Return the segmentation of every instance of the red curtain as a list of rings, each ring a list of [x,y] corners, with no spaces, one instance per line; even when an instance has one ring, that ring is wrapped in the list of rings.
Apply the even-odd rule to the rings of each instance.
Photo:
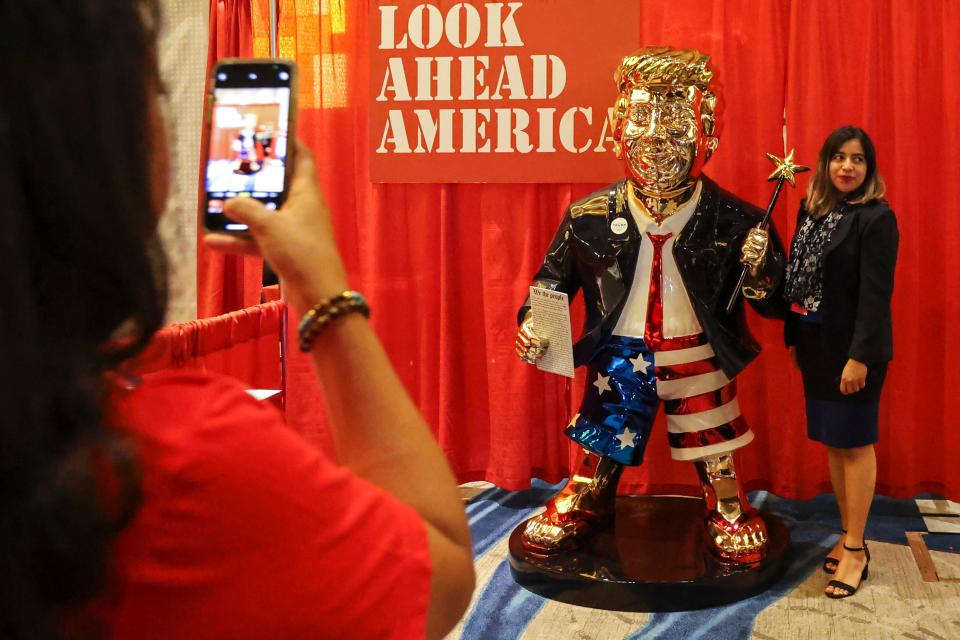
[[[726,104],[720,147],[706,171],[727,188],[763,207],[771,192],[766,151],[782,154],[784,112],[799,160],[813,165],[820,143],[835,126],[849,122],[864,126],[875,138],[903,235],[895,304],[896,354],[883,404],[879,490],[902,497],[925,489],[960,497],[960,466],[945,463],[960,456],[960,435],[946,428],[960,417],[948,394],[957,386],[958,368],[947,363],[958,334],[946,318],[957,317],[958,257],[960,202],[944,189],[951,166],[946,155],[960,144],[956,121],[958,54],[946,38],[960,23],[957,3],[856,0],[841,13],[827,1],[647,0],[641,4],[638,45],[661,44],[700,49],[713,55]],[[578,404],[582,378],[572,383],[521,364],[513,354],[516,311],[566,205],[600,185],[379,185],[370,183],[368,168],[368,1],[315,2],[281,0],[280,54],[298,60],[301,70],[299,135],[314,149],[353,286],[370,297],[373,323],[402,379],[436,433],[461,481],[483,479],[514,489],[527,486],[532,475],[556,481],[567,474],[571,450],[561,431]],[[767,488],[787,497],[806,497],[829,489],[824,450],[806,441],[800,380],[782,345],[780,324],[752,316],[749,321],[765,352],[740,378],[741,404],[758,437],[738,457],[749,488]],[[624,477],[624,490],[690,492],[697,484],[691,465],[670,461],[661,419],[644,464]],[[288,419],[296,427],[325,444],[321,401],[307,359],[290,357]],[[788,240],[804,180],[779,205],[774,222]]]
[[[262,279],[262,260],[250,257],[228,256],[205,250],[202,242],[198,242],[197,275],[198,317],[209,317],[223,314],[259,303]],[[216,61],[229,57],[251,57],[254,52],[253,33],[251,19],[251,6],[249,0],[210,0],[210,37],[208,53],[208,73]],[[204,175],[205,159],[201,159],[201,181]],[[204,101],[205,117],[209,116],[208,102]],[[200,195],[202,200],[204,188],[201,182]]]

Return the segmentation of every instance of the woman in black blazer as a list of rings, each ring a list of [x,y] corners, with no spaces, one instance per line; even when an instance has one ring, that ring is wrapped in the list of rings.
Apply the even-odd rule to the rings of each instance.
[[[818,165],[799,213],[787,271],[785,296],[790,308],[785,328],[786,345],[796,348],[796,360],[802,372],[809,438],[826,444],[832,485],[837,499],[844,534],[823,564],[825,572],[837,575],[824,592],[830,598],[843,598],[854,594],[868,574],[869,552],[864,541],[864,531],[873,495],[876,476],[876,461],[873,445],[877,441],[878,405],[888,363],[892,358],[891,300],[899,235],[895,216],[884,199],[884,183],[877,169],[874,146],[864,130],[847,125],[830,134],[820,152]]]

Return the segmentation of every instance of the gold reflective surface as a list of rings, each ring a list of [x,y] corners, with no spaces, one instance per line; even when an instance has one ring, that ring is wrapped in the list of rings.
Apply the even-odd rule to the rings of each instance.
[[[749,231],[742,247],[742,253],[741,262],[749,266],[754,274],[762,264],[766,254],[769,242],[769,233],[764,229],[754,228]]]
[[[644,48],[624,57],[615,72],[615,81],[620,92],[634,86],[644,86],[658,84],[680,86],[694,86],[704,92],[713,77],[713,72],[707,67],[710,57],[695,50],[674,50],[667,47],[660,46]]]
[[[735,470],[732,454],[728,453],[702,459],[695,462],[707,507],[707,528],[709,538],[714,547],[714,552],[723,560],[748,564],[760,561],[763,557],[767,539],[766,526],[754,508],[747,502]]]
[[[608,213],[608,198],[606,194],[602,194],[594,197],[586,201],[573,205],[570,210],[570,214],[573,219],[586,215],[602,216],[606,217]]]
[[[538,551],[545,553],[570,547],[576,540],[608,523],[614,512],[617,483],[624,467],[594,453],[585,451],[581,463],[561,492],[547,504],[547,511],[528,520],[524,526],[523,537],[525,545]],[[578,415],[571,422],[575,422]]]
[[[691,184],[689,189],[671,198],[660,198],[647,196],[639,192],[631,183],[629,190],[630,198],[639,208],[644,215],[660,225],[671,215],[680,209],[693,194],[695,183]]]
[[[619,93],[613,109],[614,138],[618,156],[624,161],[627,174],[645,211],[659,224],[676,210],[691,194],[704,165],[716,147],[718,130],[716,118],[717,96],[708,89],[714,73],[708,67],[709,57],[693,50],[673,50],[663,47],[648,47],[625,57],[614,74]]]
[[[795,187],[795,174],[805,172],[810,170],[808,166],[794,164],[794,154],[795,150],[793,148],[786,157],[782,159],[770,153],[766,154],[767,158],[775,165],[775,169],[768,178],[768,181],[786,180],[792,187]]]
[[[532,313],[528,310],[522,322],[515,341],[515,352],[519,358],[533,365],[542,357],[549,345],[549,340],[545,337],[539,335],[534,331]]]

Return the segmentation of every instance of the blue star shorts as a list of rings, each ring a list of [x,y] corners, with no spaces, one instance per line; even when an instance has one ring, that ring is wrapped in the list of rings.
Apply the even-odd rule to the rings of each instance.
[[[655,374],[654,357],[641,338],[612,336],[588,367],[588,377],[580,410],[565,431],[566,435],[589,450],[627,466],[641,464],[659,404]]]

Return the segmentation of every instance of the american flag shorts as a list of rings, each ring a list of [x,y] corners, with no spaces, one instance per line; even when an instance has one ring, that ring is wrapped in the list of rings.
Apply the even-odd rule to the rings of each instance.
[[[583,399],[579,412],[572,419],[564,433],[587,449],[626,465],[641,464],[656,414],[662,401],[667,420],[668,438],[673,459],[694,460],[735,450],[751,442],[753,435],[740,413],[735,380],[730,380],[721,369],[712,348],[702,335],[687,337],[684,343],[695,345],[671,350],[650,350],[642,338],[612,336],[589,366]]]

